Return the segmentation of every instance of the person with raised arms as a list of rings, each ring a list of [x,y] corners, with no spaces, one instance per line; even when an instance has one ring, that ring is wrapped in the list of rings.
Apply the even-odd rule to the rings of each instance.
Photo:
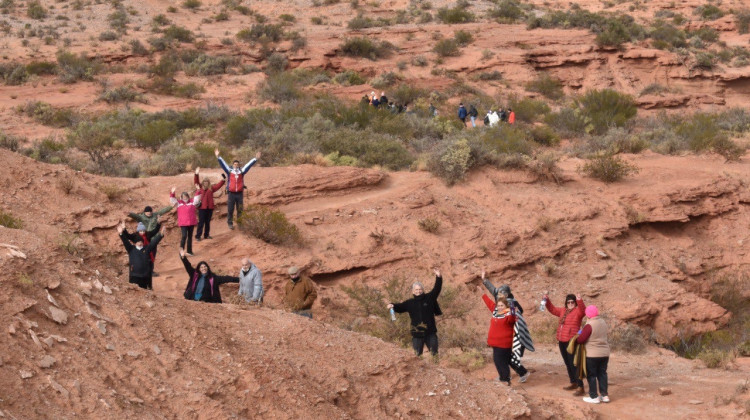
[[[234,229],[233,220],[235,208],[239,219],[243,209],[243,201],[245,185],[244,180],[244,176],[257,161],[261,156],[261,152],[257,152],[254,158],[241,167],[239,160],[234,160],[231,169],[226,163],[220,155],[220,151],[216,147],[215,154],[222,169],[225,173],[227,177],[227,210],[228,212],[227,221],[229,229]]]

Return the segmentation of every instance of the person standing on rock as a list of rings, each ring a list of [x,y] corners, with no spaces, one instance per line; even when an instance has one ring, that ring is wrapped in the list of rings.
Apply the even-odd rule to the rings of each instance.
[[[607,324],[599,315],[598,309],[595,305],[591,305],[585,308],[585,313],[588,320],[586,324],[582,329],[576,341],[579,344],[584,344],[586,353],[586,363],[587,380],[589,387],[589,396],[582,398],[584,402],[596,404],[601,402],[609,403],[607,369],[610,353],[607,337],[608,329]],[[598,383],[598,395],[597,392],[597,381]]]
[[[192,201],[188,192],[182,192],[179,201],[175,196],[176,187],[172,187],[170,194],[170,200],[172,204],[177,207],[178,224],[181,229],[181,235],[180,248],[186,251],[188,255],[192,256],[192,238],[193,230],[197,224],[196,208],[200,205],[200,200],[201,196],[198,192],[201,186],[196,185],[196,193]]]
[[[201,235],[205,239],[212,239],[210,235],[210,224],[214,208],[214,193],[220,189],[225,184],[225,179],[213,185],[210,184],[210,181],[207,177],[203,179],[202,183],[199,182],[199,174],[200,168],[197,167],[194,174],[194,184],[201,186],[196,195],[200,195],[200,205],[198,209],[198,223],[195,237],[196,241],[201,241]],[[226,174],[222,174],[222,177],[225,178]]]
[[[496,295],[494,299],[492,299],[484,293],[482,299],[492,314],[491,322],[488,333],[487,343],[493,350],[493,360],[501,382],[510,385],[510,364],[512,356],[512,345],[514,333],[514,326],[516,322],[516,310],[510,299],[506,301]]]
[[[302,276],[299,267],[293,266],[288,269],[288,273],[290,277],[290,281],[285,285],[283,303],[286,308],[296,314],[313,319],[311,308],[317,297],[317,293],[316,288],[312,280],[306,276]]]
[[[191,265],[184,250],[180,249],[179,254],[186,271],[190,277],[184,293],[184,298],[188,300],[205,302],[210,303],[222,303],[219,285],[227,283],[238,283],[240,278],[229,276],[220,276],[214,275],[205,261],[200,261],[194,269]]]
[[[397,313],[409,312],[411,324],[412,345],[417,356],[421,356],[425,345],[427,345],[428,349],[434,358],[438,355],[438,341],[436,324],[435,319],[435,315],[443,315],[437,301],[442,288],[442,278],[440,270],[436,268],[433,271],[436,277],[434,286],[430,292],[424,294],[424,288],[421,282],[417,282],[413,283],[412,288],[413,297],[401,303],[389,303],[387,307]]]
[[[160,216],[163,215],[172,210],[173,206],[171,205],[154,212],[151,206],[145,206],[144,212],[136,214],[137,213],[129,213],[128,216],[133,219],[145,225],[147,234],[151,238],[158,233],[161,227],[159,221]],[[154,247],[152,251],[154,259],[157,253],[157,247]],[[159,274],[153,273],[155,277]]]
[[[244,258],[242,261],[242,267],[239,274],[239,283],[240,283],[238,295],[243,296],[248,303],[262,303],[262,298],[264,292],[262,282],[262,272],[251,262],[249,258]]]
[[[248,163],[241,167],[239,160],[234,160],[231,169],[220,156],[220,151],[216,147],[215,154],[222,169],[228,178],[227,183],[227,202],[228,214],[227,221],[229,229],[234,229],[233,220],[235,208],[237,209],[237,217],[239,218],[243,209],[243,201],[245,185],[244,184],[244,176],[257,161],[261,156],[261,152],[257,152],[254,159],[251,159]]]
[[[574,355],[568,353],[567,349],[569,342],[576,334],[580,328],[582,319],[585,314],[585,305],[580,295],[567,294],[565,301],[565,308],[559,308],[554,306],[549,299],[548,292],[545,290],[544,295],[545,306],[548,312],[553,315],[559,317],[559,323],[556,334],[561,354],[569,376],[570,384],[562,389],[569,390],[575,390],[574,396],[582,396],[586,394],[583,386],[583,382],[578,376],[578,371],[574,363]]]
[[[511,308],[515,310],[516,320],[514,324],[513,330],[512,352],[510,362],[510,367],[519,375],[521,383],[527,382],[530,372],[522,365],[521,360],[526,349],[530,351],[535,351],[528,327],[523,316],[523,309],[513,295],[509,285],[501,285],[498,289],[487,279],[484,269],[481,275],[484,285],[496,301],[501,300],[507,301]]]
[[[135,239],[134,245],[125,235],[125,222],[123,221],[117,228],[119,236],[128,254],[129,262],[129,283],[137,284],[140,288],[151,289],[152,283],[153,264],[150,254],[156,247],[163,237],[166,231],[164,226],[160,232],[155,235],[148,245],[144,245],[144,239],[138,235]]]

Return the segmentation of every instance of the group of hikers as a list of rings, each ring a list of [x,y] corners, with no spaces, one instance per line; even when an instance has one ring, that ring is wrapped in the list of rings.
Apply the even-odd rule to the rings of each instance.
[[[186,190],[177,199],[174,186],[170,192],[170,205],[155,211],[147,205],[142,213],[129,213],[130,218],[138,222],[135,233],[128,233],[123,220],[116,228],[129,257],[129,281],[145,289],[152,289],[152,278],[159,275],[154,272],[154,264],[158,246],[165,234],[166,229],[160,222],[160,217],[176,207],[177,221],[181,231],[179,256],[189,277],[184,294],[184,299],[221,304],[220,284],[239,283],[239,293],[248,303],[262,304],[264,292],[261,270],[248,258],[243,258],[237,276],[223,276],[214,274],[205,260],[193,267],[187,256],[193,256],[192,241],[194,228],[197,224],[196,241],[211,239],[210,228],[214,207],[214,194],[226,184],[228,212],[227,223],[230,229],[234,229],[234,212],[240,218],[243,208],[244,176],[261,156],[260,152],[242,167],[237,159],[229,167],[216,149],[215,154],[223,173],[222,180],[214,184],[206,177],[199,183],[200,168],[196,168],[194,175],[195,190],[192,196]],[[594,305],[586,307],[580,295],[567,294],[563,308],[554,307],[545,291],[540,309],[559,318],[556,336],[570,382],[564,389],[574,391],[575,396],[585,395],[583,377],[588,380],[590,394],[582,399],[589,403],[609,402],[607,387],[607,366],[609,358],[609,349],[607,341],[607,326]],[[486,277],[486,272],[482,270],[481,279],[490,296],[483,294],[482,298],[491,314],[487,343],[493,350],[493,360],[501,382],[510,386],[510,370],[515,371],[521,383],[526,382],[530,374],[521,362],[525,350],[534,351],[533,341],[523,316],[523,308],[513,295],[509,285],[495,287]],[[386,306],[394,313],[408,313],[410,317],[412,346],[417,356],[421,356],[425,345],[433,356],[438,355],[438,340],[435,316],[442,314],[438,301],[443,281],[440,269],[434,269],[435,281],[432,291],[426,292],[422,283],[416,281],[412,286],[412,298],[400,303],[390,303]],[[317,297],[316,287],[310,278],[303,275],[297,266],[288,267],[289,280],[284,287],[283,305],[293,313],[312,318],[311,308]],[[581,323],[585,315],[587,324],[581,329]]]
[[[607,367],[609,359],[609,348],[607,339],[608,327],[599,314],[598,308],[593,305],[586,307],[580,295],[567,294],[564,308],[553,306],[546,291],[539,309],[559,318],[556,336],[570,382],[562,389],[574,391],[573,396],[584,396],[583,401],[594,404],[610,402],[608,391]],[[492,297],[485,294],[481,297],[491,314],[487,343],[493,349],[493,360],[501,382],[509,386],[511,382],[510,370],[516,371],[522,384],[526,382],[531,373],[520,363],[525,350],[534,351],[533,343],[523,315],[524,310],[513,295],[509,285],[494,286],[487,278],[484,269],[480,275],[484,286]],[[415,281],[412,286],[412,298],[400,303],[389,303],[386,307],[397,313],[408,313],[410,317],[412,345],[416,354],[421,357],[425,344],[433,357],[438,355],[438,340],[435,316],[442,314],[437,300],[441,291],[443,280],[439,269],[435,269],[435,284],[430,292],[425,292],[423,284]],[[589,395],[585,396],[583,377],[588,381]],[[588,319],[584,327],[580,327],[584,316]]]
[[[497,110],[490,108],[484,118],[483,122],[485,126],[493,127],[502,122],[512,125],[515,123],[515,112],[510,108],[506,109],[501,107]],[[460,103],[458,109],[458,119],[466,126],[468,117],[472,128],[476,128],[476,120],[479,116],[479,112],[474,104],[471,104],[468,111],[462,103]]]

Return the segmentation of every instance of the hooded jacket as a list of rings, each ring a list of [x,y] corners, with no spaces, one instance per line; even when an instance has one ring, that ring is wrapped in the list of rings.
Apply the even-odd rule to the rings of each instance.
[[[247,302],[260,300],[263,294],[262,277],[262,273],[255,265],[251,263],[251,268],[245,273],[241,268],[239,275],[239,283],[240,283],[238,295],[243,296]]]
[[[184,201],[176,198],[174,192],[170,192],[170,202],[177,207],[178,225],[182,227],[193,226],[197,225],[198,223],[196,212],[196,208],[199,206],[201,198],[200,194],[196,194],[192,200]]]
[[[129,273],[130,277],[146,278],[152,275],[153,268],[150,254],[162,238],[162,234],[158,233],[155,235],[150,243],[139,250],[135,247],[125,235],[124,231],[119,236],[129,256]]]
[[[123,236],[129,240],[133,245],[141,239],[144,243],[144,247],[148,245],[152,242],[153,238],[159,231],[152,232],[148,232],[148,230],[145,234],[141,234],[138,232],[129,233],[125,228],[123,231]],[[150,260],[153,263],[155,259],[154,250],[155,246],[149,253]]]
[[[207,189],[204,189],[202,184],[199,181],[199,175],[194,173],[194,184],[202,186],[196,195],[200,195],[200,209],[214,209],[215,207],[213,194],[217,191],[223,186],[225,182],[223,179],[219,182],[211,186]]]
[[[425,337],[426,335],[435,334],[437,331],[435,319],[435,315],[443,315],[437,301],[442,288],[442,277],[436,276],[434,287],[430,292],[415,296],[401,303],[394,304],[393,308],[396,313],[401,313],[408,312],[411,320],[411,335],[416,338]]]
[[[202,264],[206,264],[208,271],[206,275],[207,281],[205,281],[200,301],[211,303],[222,303],[219,285],[227,283],[238,283],[240,278],[228,276],[218,276],[212,273],[211,269],[205,261],[200,261],[196,267],[198,267]],[[197,269],[192,266],[186,257],[182,257],[181,259],[186,270],[189,276],[189,280],[186,287],[184,294],[185,299],[190,300],[194,300],[197,284],[201,274]]]

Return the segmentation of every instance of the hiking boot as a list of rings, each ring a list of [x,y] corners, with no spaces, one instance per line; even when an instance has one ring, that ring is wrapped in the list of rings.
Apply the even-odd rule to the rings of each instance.
[[[233,225],[228,225],[228,226],[230,230],[234,230],[235,229]]]
[[[574,393],[572,394],[575,396],[581,396],[585,395],[585,392],[583,387],[578,387]],[[598,398],[597,401],[598,403]]]
[[[600,398],[601,402],[605,403],[609,403],[610,402],[610,398],[607,396],[600,396]]]
[[[213,239],[210,235],[205,237],[203,238],[205,239]]]
[[[526,374],[520,377],[520,381],[521,383],[525,383],[530,375],[530,372],[527,372]]]
[[[599,404],[600,402],[599,398],[591,398],[587,396],[585,397],[583,397],[583,401],[588,403],[595,404]]]
[[[199,242],[202,240],[200,237],[196,237],[195,239],[198,243]]]
[[[563,387],[564,390],[576,390],[574,389],[578,388],[577,384],[573,383],[571,383],[567,386]]]

